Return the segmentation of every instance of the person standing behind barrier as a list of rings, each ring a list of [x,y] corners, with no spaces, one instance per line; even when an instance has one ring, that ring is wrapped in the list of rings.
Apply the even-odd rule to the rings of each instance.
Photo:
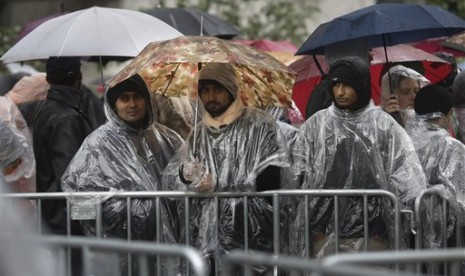
[[[420,89],[415,98],[414,105],[417,120],[413,120],[406,126],[406,130],[411,137],[417,153],[428,180],[429,185],[434,186],[443,184],[445,188],[444,196],[455,209],[456,216],[463,218],[465,209],[465,145],[451,136],[449,132],[451,116],[453,111],[453,99],[448,90],[438,85],[429,85]],[[436,248],[438,244],[442,244],[442,233],[436,233],[436,236],[429,235],[428,245]],[[447,236],[452,237],[452,231],[453,221],[449,220]],[[442,209],[437,211],[442,212]]]
[[[301,189],[384,189],[397,195],[399,201],[405,205],[412,201],[425,187],[425,177],[411,141],[404,129],[389,115],[371,102],[369,66],[365,61],[357,57],[347,57],[331,65],[330,73],[333,104],[328,108],[310,117],[301,128],[294,152],[296,160],[295,176],[302,180]],[[306,255],[305,240],[309,235],[312,247],[310,254],[316,258],[335,253],[334,198],[313,197],[309,203],[310,233],[305,232],[305,199],[300,201],[296,220],[290,232],[293,252],[298,255]],[[364,239],[363,202],[361,198],[344,198],[339,201],[339,251],[358,251],[362,249]],[[392,207],[379,198],[371,197],[368,202],[369,250],[390,248],[389,238],[393,238]]]
[[[455,78],[452,87],[452,93],[454,101],[454,109],[456,120],[456,138],[460,141],[465,144],[465,71],[461,71]]]
[[[105,95],[105,110],[108,122],[90,134],[70,163],[62,179],[63,190],[73,192],[106,191],[155,191],[160,190],[162,173],[169,160],[182,143],[182,138],[175,132],[160,124],[153,122],[153,110],[151,105],[150,94],[146,85],[139,75],[135,75],[108,89]],[[128,220],[126,199],[109,199],[104,201],[98,197],[75,203],[83,206],[103,202],[103,233],[96,233],[95,221],[82,221],[83,229],[86,235],[101,235],[105,237],[128,238],[127,231]],[[134,199],[131,205],[131,239],[144,240],[155,240],[155,205],[152,199]]]
[[[82,110],[82,94],[80,90],[82,75],[80,70],[81,64],[78,57],[50,57],[46,64],[46,79],[50,86],[46,100],[36,115],[33,125],[33,146],[37,164],[37,192],[62,192],[61,178],[66,168],[86,137],[92,130],[88,117]],[[67,230],[66,215],[66,201],[61,199],[54,199],[42,201],[42,218],[52,232],[59,234],[67,234],[68,230],[73,234],[82,234],[79,224],[72,221],[72,227]]]
[[[408,120],[414,116],[413,107],[414,99],[416,94],[420,88],[430,83],[431,82],[419,73],[412,69],[401,65],[396,65],[389,69],[389,71],[384,74],[381,80],[381,106],[383,110],[390,114],[399,114],[395,112],[400,112],[400,123],[403,127]]]
[[[165,190],[193,191],[205,193],[216,192],[239,192],[272,190],[281,188],[280,177],[282,167],[289,166],[283,138],[278,126],[273,118],[263,110],[254,108],[244,107],[238,94],[238,84],[233,66],[226,63],[206,63],[199,72],[198,92],[203,106],[206,110],[201,122],[197,124],[186,141],[167,166],[164,173]],[[215,207],[215,198],[192,198],[189,205],[190,216],[189,225],[184,225],[184,200],[179,203],[179,217],[181,225],[179,236],[169,237],[175,241],[185,242],[184,234],[189,231],[189,244],[199,249],[212,263],[216,253],[223,254],[235,248],[243,248],[247,238],[250,249],[269,251],[273,251],[273,211],[269,201],[262,197],[248,199],[248,237],[244,237],[244,205],[243,198],[218,198],[218,208]],[[215,268],[212,267],[211,273],[215,273]],[[219,214],[215,215],[217,209]]]
[[[160,124],[153,122],[154,115],[149,91],[142,78],[138,75],[134,75],[126,80],[108,89],[105,94],[104,103],[105,112],[108,122],[103,125],[89,135],[70,163],[62,179],[63,190],[70,192],[87,192],[156,191],[160,190],[163,170],[172,156],[182,143],[182,138],[175,132]],[[128,217],[128,207],[126,199],[101,198],[97,196],[81,200],[70,200],[78,209],[95,208],[96,204],[102,203],[102,233],[97,233],[97,217],[81,217],[81,223],[84,233],[88,236],[98,236],[108,238],[119,238],[131,240],[139,240],[156,241],[157,222],[162,220],[156,217],[156,205],[154,199],[132,199],[129,208],[132,216]],[[127,260],[123,255],[121,270],[127,271]],[[163,216],[168,213],[163,200],[160,212]],[[164,231],[174,231],[163,226]],[[137,269],[135,262],[131,268]]]
[[[35,192],[35,160],[32,147],[29,140],[18,130],[12,125],[3,121],[0,121],[0,167],[2,172],[5,177],[5,186],[8,186],[8,190],[15,192]],[[25,201],[24,206],[33,214],[32,210],[36,205],[34,201]]]

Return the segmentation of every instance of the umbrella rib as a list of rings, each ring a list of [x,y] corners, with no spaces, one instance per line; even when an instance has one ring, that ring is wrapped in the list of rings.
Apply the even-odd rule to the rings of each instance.
[[[67,40],[70,35],[71,32],[80,20],[88,11],[84,11],[78,18],[77,17],[74,21],[69,29],[69,30],[66,34],[65,38],[64,38],[61,46],[60,49],[58,56],[61,56],[61,54],[65,46]]]
[[[111,11],[108,12],[110,13],[119,21],[126,32],[126,34],[127,32],[130,38],[131,36],[131,43],[133,43],[133,44],[138,51],[139,53],[141,50],[135,42],[134,36],[132,34],[127,28],[125,24],[124,25],[125,21],[124,18],[123,18],[118,14]]]

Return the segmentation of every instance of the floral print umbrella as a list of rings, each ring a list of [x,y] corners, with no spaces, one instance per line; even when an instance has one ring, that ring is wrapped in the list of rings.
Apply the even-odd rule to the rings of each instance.
[[[111,87],[137,73],[144,79],[150,91],[165,96],[186,97],[195,98],[197,94],[198,68],[202,63],[217,62],[231,63],[235,68],[239,87],[238,94],[246,106],[264,107],[271,106],[291,107],[293,85],[297,74],[285,65],[270,55],[250,47],[226,41],[215,37],[193,36],[184,36],[161,42],[153,42],[146,46],[137,56],[110,81],[109,86]]]

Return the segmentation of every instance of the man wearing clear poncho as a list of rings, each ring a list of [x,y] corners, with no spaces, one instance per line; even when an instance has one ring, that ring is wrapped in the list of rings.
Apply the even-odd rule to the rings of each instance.
[[[68,167],[62,179],[63,190],[70,192],[109,191],[113,192],[126,191],[155,191],[160,190],[162,173],[163,169],[182,142],[181,137],[173,131],[153,121],[153,113],[148,89],[139,75],[135,75],[106,91],[104,108],[108,122],[100,127],[88,136]],[[128,224],[126,199],[105,199],[97,197],[74,203],[84,205],[102,203],[102,224],[103,237],[127,238],[127,228]],[[137,240],[155,240],[156,219],[155,214],[155,202],[151,199],[133,199],[131,203],[131,238]],[[82,221],[83,230],[87,235],[95,235],[95,221]]]
[[[390,191],[398,197],[402,208],[408,208],[414,199],[425,187],[425,177],[409,137],[393,118],[371,102],[370,77],[368,64],[358,57],[347,57],[334,63],[330,68],[332,105],[327,109],[318,112],[308,119],[301,129],[294,151],[296,162],[296,177],[301,179],[301,189],[382,189]],[[334,198],[313,197],[309,201],[309,209],[310,233],[305,232],[305,203],[303,199],[298,203],[297,216],[290,232],[291,246],[294,254],[304,256],[306,236],[310,238],[311,252],[312,257],[322,257],[335,252]],[[338,218],[339,232],[339,251],[355,252],[363,249],[364,222],[363,215],[363,198],[344,197],[339,200]],[[369,197],[368,202],[369,250],[382,250],[390,247],[393,237],[392,209],[388,201],[377,197]]]
[[[191,133],[187,140],[167,166],[164,173],[164,186],[166,190],[175,190],[205,192],[233,192],[256,191],[279,189],[281,169],[289,166],[284,142],[278,126],[272,117],[264,111],[254,108],[244,107],[238,94],[238,86],[233,66],[229,64],[206,63],[199,72],[199,96],[206,111],[201,121]],[[271,251],[273,247],[273,212],[269,198],[260,197],[248,199],[248,237],[244,237],[244,201],[242,197],[234,198],[219,197],[217,209],[214,198],[192,198],[189,203],[189,225],[184,224],[184,200],[178,203],[180,232],[167,238],[174,242],[185,243],[186,231],[189,231],[189,244],[199,249],[209,260],[216,253],[223,254],[234,248],[243,248],[247,238],[250,249]]]
[[[463,222],[465,214],[465,146],[459,141],[451,136],[448,130],[450,130],[451,115],[453,110],[453,99],[449,91],[442,87],[437,85],[429,85],[420,89],[420,90],[415,98],[414,105],[416,115],[414,119],[410,120],[406,126],[406,130],[411,138],[429,183],[429,187],[438,191],[446,198],[451,207],[446,227],[447,231],[447,238],[453,240],[454,225],[456,224],[455,217]],[[432,248],[445,246],[443,242],[442,228],[444,223],[441,218],[442,214],[442,208],[433,208],[441,205],[435,198],[431,198],[426,203],[432,207],[427,210],[434,210],[434,213],[430,213],[434,218],[433,223],[428,224],[432,229],[425,229],[427,233],[424,246]]]

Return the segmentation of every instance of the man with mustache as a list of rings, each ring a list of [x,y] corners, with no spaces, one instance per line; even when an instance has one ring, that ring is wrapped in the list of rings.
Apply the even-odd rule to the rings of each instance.
[[[244,106],[238,94],[239,90],[235,70],[231,64],[223,63],[208,63],[200,69],[198,88],[200,98],[205,110],[202,120],[191,133],[184,144],[166,167],[163,182],[167,190],[183,190],[207,193],[212,192],[239,192],[272,190],[281,188],[280,177],[282,167],[289,166],[282,135],[275,120],[264,110]],[[270,202],[264,197],[251,198],[247,199],[249,236],[244,238],[244,198],[219,198],[217,207],[214,198],[195,198],[189,201],[190,226],[184,224],[184,201],[179,201],[178,210],[181,234],[189,230],[189,244],[195,246],[212,262],[216,254],[223,254],[232,249],[244,247],[245,238],[249,240],[249,249],[273,251],[273,216]],[[173,237],[183,243],[184,233],[179,238]],[[218,216],[213,214],[218,209]],[[215,273],[215,268],[210,272]]]
[[[301,180],[300,189],[383,189],[395,193],[405,209],[425,187],[425,176],[411,141],[402,127],[390,116],[379,107],[375,107],[371,100],[369,63],[357,57],[346,57],[332,64],[329,72],[331,92],[333,103],[330,107],[310,117],[302,127],[294,149],[296,177]],[[296,220],[290,231],[291,235],[290,239],[294,253],[300,255],[305,255],[305,241],[308,236],[311,240],[311,256],[319,258],[335,252],[334,198],[315,197],[311,199],[309,204],[310,232],[305,233],[305,199],[298,203]],[[363,198],[348,198],[344,197],[338,206],[339,250],[352,252],[363,250],[364,240]],[[380,250],[389,248],[393,232],[392,207],[379,198],[370,196],[368,203],[368,250]]]

